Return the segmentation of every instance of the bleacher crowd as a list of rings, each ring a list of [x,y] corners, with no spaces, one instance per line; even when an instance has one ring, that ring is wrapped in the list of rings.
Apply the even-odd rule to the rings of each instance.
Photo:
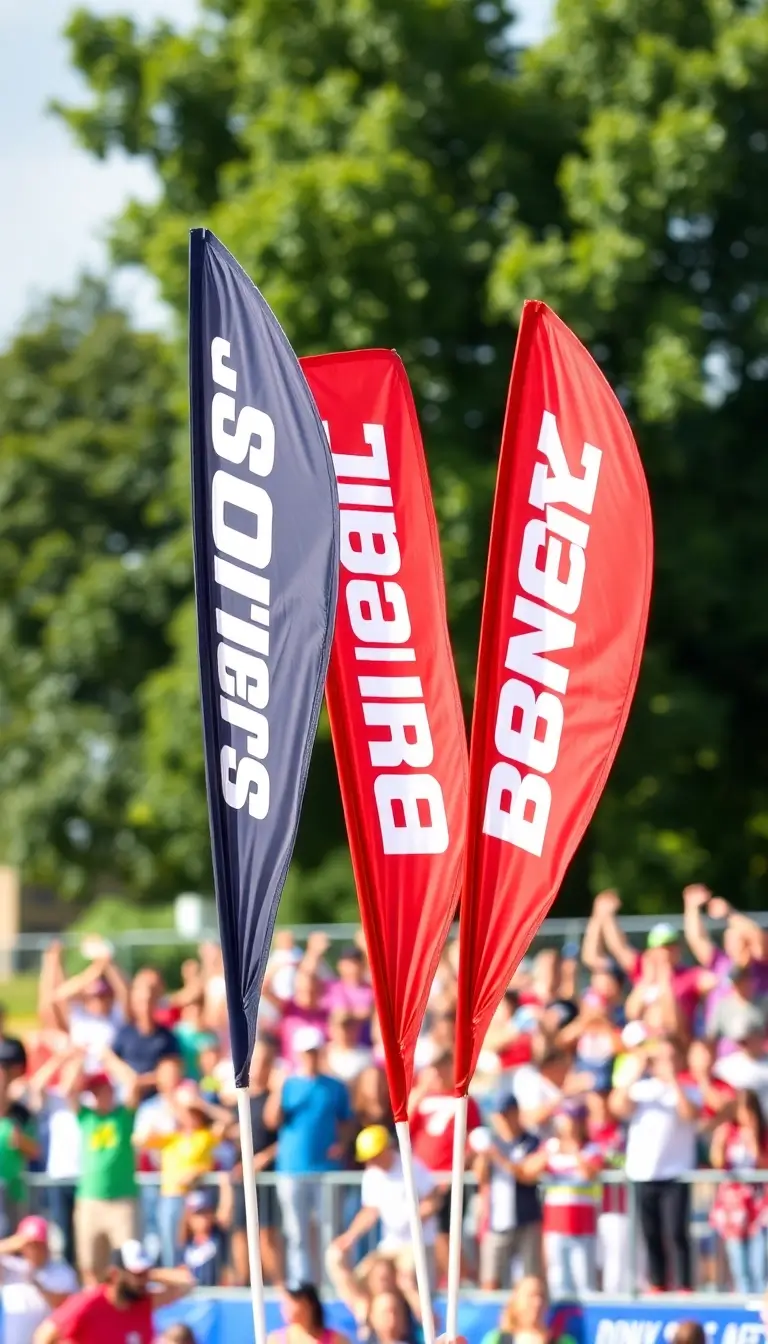
[[[515,1288],[516,1310],[539,1318],[542,1303],[590,1290],[660,1292],[720,1281],[743,1293],[764,1290],[768,1203],[749,1173],[768,1168],[768,937],[757,924],[699,886],[685,890],[683,936],[667,922],[654,925],[640,950],[622,933],[619,897],[607,892],[596,898],[582,944],[543,948],[521,964],[487,1034],[470,1102],[462,1277],[484,1288]],[[5,1321],[16,1312],[18,1331],[6,1344],[56,1344],[71,1337],[53,1326],[79,1282],[89,1290],[151,1273],[169,1300],[189,1287],[248,1283],[243,1180],[220,951],[208,944],[181,967],[181,985],[168,986],[151,966],[125,977],[106,942],[91,940],[87,968],[67,979],[60,946],[50,946],[41,968],[38,1028],[22,1040],[0,1027],[0,1274]],[[388,1344],[418,1336],[418,1304],[400,1167],[363,938],[337,952],[317,933],[301,948],[286,932],[277,933],[264,984],[250,1090],[265,1281],[289,1286],[287,1315],[316,1312],[311,1287],[328,1277],[359,1323],[360,1335]],[[457,948],[450,942],[437,970],[417,1051],[410,1119],[422,1216],[435,1288],[445,1282],[454,1106],[452,1083]],[[699,1199],[688,1175],[706,1166],[733,1173]],[[707,1230],[693,1266],[691,1227],[703,1210]],[[708,933],[705,915],[726,923],[721,946]],[[641,1236],[630,1236],[633,1208]]]

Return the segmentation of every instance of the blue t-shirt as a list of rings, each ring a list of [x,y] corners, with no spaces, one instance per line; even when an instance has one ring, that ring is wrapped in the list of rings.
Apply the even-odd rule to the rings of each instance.
[[[283,1173],[317,1172],[335,1169],[340,1165],[338,1160],[328,1158],[328,1150],[339,1142],[339,1124],[352,1119],[350,1100],[345,1085],[330,1076],[320,1075],[316,1077],[289,1077],[284,1084],[282,1094],[283,1121],[279,1129],[276,1170]]]
[[[154,1072],[159,1062],[166,1057],[178,1057],[181,1053],[179,1044],[173,1033],[165,1027],[157,1025],[148,1034],[142,1033],[133,1023],[125,1023],[118,1032],[113,1046],[115,1054],[131,1067],[140,1075]]]

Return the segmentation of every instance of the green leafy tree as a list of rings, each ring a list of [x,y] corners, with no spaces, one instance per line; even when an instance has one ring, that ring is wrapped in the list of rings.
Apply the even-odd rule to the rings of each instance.
[[[765,5],[729,0],[560,0],[553,36],[523,57],[504,5],[487,0],[208,0],[196,28],[186,33],[78,12],[69,27],[74,59],[91,89],[87,106],[64,112],[82,143],[99,156],[117,148],[152,161],[162,189],[155,205],[133,205],[114,226],[114,258],[149,268],[184,330],[187,227],[204,222],[232,248],[271,301],[299,352],[373,344],[395,345],[405,360],[419,404],[439,516],[457,664],[470,706],[493,475],[515,327],[524,297],[547,298],[589,344],[628,408],[650,478],[657,537],[656,585],[650,640],[637,705],[606,797],[569,878],[560,908],[583,906],[585,888],[614,880],[635,903],[668,904],[685,879],[700,875],[728,895],[759,902],[768,861],[768,809],[765,695],[768,607],[764,569],[768,464],[760,439],[766,375],[766,249],[768,245],[768,15]],[[102,690],[57,699],[61,754],[40,746],[42,788],[18,817],[29,856],[39,850],[80,878],[124,850],[141,889],[158,894],[179,881],[198,885],[207,863],[182,448],[156,486],[164,520],[146,550],[160,605],[150,654],[133,647],[113,673],[126,698],[116,737],[124,763],[107,774],[91,809],[92,849],[74,853],[60,805],[71,781],[50,785],[57,807],[45,807],[47,780],[77,760],[72,786],[77,797],[94,755],[81,746],[91,713],[104,736]],[[299,843],[298,865],[313,876],[291,887],[292,910],[347,910],[349,878],[327,729],[321,729]],[[168,442],[181,432],[184,393],[181,358],[157,348],[167,376]],[[111,687],[112,663],[97,643],[90,671],[94,686]],[[33,768],[0,777],[3,796]],[[48,517],[38,545],[51,547],[57,531]],[[18,486],[25,509],[34,493],[31,477]],[[13,621],[24,608],[21,589],[12,601]],[[39,650],[40,623],[26,641]],[[44,720],[31,701],[34,733]]]
[[[173,497],[173,446],[180,422],[172,402],[175,374],[172,354],[157,336],[136,334],[100,284],[88,282],[71,302],[53,302],[0,359],[0,841],[4,860],[18,863],[26,874],[65,892],[78,893],[108,876],[155,881],[157,860],[129,815],[132,795],[140,787],[142,768],[142,714],[138,692],[149,673],[169,660],[168,623],[190,580],[187,542],[180,543],[180,514]]]

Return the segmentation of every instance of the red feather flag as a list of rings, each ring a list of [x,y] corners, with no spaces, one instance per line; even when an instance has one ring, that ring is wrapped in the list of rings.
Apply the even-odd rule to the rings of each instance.
[[[615,394],[577,337],[541,302],[524,305],[509,393],[496,490],[482,623],[471,746],[470,799],[465,878],[461,909],[455,1095],[465,1096],[487,1028],[516,968],[549,909],[601,795],[625,727],[642,657],[651,589],[652,527],[647,489],[635,442]]]
[[[391,351],[370,350],[306,358],[300,361],[329,436],[338,486],[341,532],[341,569],[338,612],[327,687],[328,707],[363,926],[367,943],[395,1121],[405,1122],[413,1071],[413,1056],[430,989],[458,901],[465,841],[468,767],[465,729],[448,633],[438,535],[415,408],[402,361]]]

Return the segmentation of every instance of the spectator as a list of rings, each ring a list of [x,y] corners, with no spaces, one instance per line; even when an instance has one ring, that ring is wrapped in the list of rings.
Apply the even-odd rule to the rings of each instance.
[[[217,1216],[217,1195],[214,1189],[197,1189],[187,1195],[184,1206],[185,1213],[181,1241],[181,1262],[189,1271],[198,1286],[211,1288],[224,1283],[226,1259],[226,1241],[221,1218]]]
[[[499,1328],[488,1332],[483,1338],[482,1344],[550,1344],[552,1337],[546,1321],[546,1296],[544,1284],[541,1278],[536,1276],[526,1276],[517,1282],[502,1313]]]
[[[113,1048],[118,1032],[126,1021],[128,1006],[128,987],[120,971],[113,963],[110,951],[106,950],[80,973],[68,979],[63,979],[60,944],[54,944],[50,954],[57,964],[57,977],[61,980],[51,997],[56,1021],[69,1035],[72,1044],[85,1050],[85,1068],[96,1071],[103,1048]]]
[[[257,1178],[261,1173],[274,1171],[278,1137],[276,1131],[268,1127],[264,1118],[275,1061],[275,1047],[269,1042],[261,1040],[254,1047],[250,1071],[250,1104],[260,1236],[261,1259],[265,1280],[273,1285],[283,1281],[283,1258],[279,1208],[274,1184],[261,1184]],[[232,1217],[231,1244],[235,1283],[246,1286],[249,1281],[248,1257],[242,1163],[238,1161],[229,1176],[232,1189]]]
[[[508,990],[496,1011],[486,1035],[483,1049],[497,1054],[499,1069],[504,1070],[512,1069],[531,1062],[532,1057],[531,1031],[526,1029],[518,1016],[519,997],[515,990]],[[535,1019],[531,1021],[535,1028]]]
[[[110,1051],[104,1051],[104,1065],[123,1086],[125,1102],[118,1102],[110,1075],[105,1071],[83,1077],[81,1054],[79,1067],[68,1081],[67,1094],[77,1114],[81,1137],[81,1173],[77,1187],[75,1207],[75,1239],[78,1267],[85,1284],[94,1284],[107,1269],[112,1251],[132,1238],[137,1224],[137,1193],[132,1134],[140,1087],[137,1075]],[[85,1090],[88,1101],[80,1099],[81,1090]]]
[[[658,1041],[636,1055],[634,1063],[635,1080],[624,1079],[622,1087],[611,1095],[611,1110],[619,1120],[628,1121],[626,1172],[628,1179],[636,1183],[640,1221],[648,1259],[650,1285],[653,1291],[663,1291],[670,1287],[673,1276],[677,1287],[688,1291],[692,1286],[689,1231],[690,1187],[682,1178],[696,1166],[697,1122],[700,1114],[702,1098],[699,1090],[681,1084],[682,1056],[679,1044],[673,1041]],[[672,1247],[674,1275],[669,1270],[667,1243]]]
[[[655,924],[649,933],[645,952],[639,954],[629,943],[619,926],[617,916],[622,904],[615,892],[604,892],[596,898],[584,943],[584,960],[591,966],[604,947],[636,986],[642,984],[646,997],[655,993],[658,986],[671,985],[672,996],[682,1015],[682,1024],[686,1034],[691,1034],[699,1000],[717,985],[717,976],[703,967],[683,967],[681,936],[672,924],[662,922]]]
[[[481,1150],[474,1165],[487,1211],[484,1231],[480,1244],[480,1266],[481,1286],[488,1291],[509,1286],[513,1262],[519,1258],[524,1276],[539,1276],[542,1271],[542,1218],[538,1191],[535,1184],[522,1178],[522,1164],[539,1146],[538,1139],[521,1127],[518,1105],[513,1095],[501,1097],[492,1118],[494,1135],[486,1151]]]
[[[145,1133],[142,1137],[143,1146],[159,1148],[161,1156],[161,1181],[157,1215],[163,1266],[170,1269],[180,1260],[179,1227],[183,1213],[185,1197],[196,1183],[214,1169],[216,1148],[230,1124],[228,1114],[205,1103],[194,1083],[186,1082],[177,1088],[173,1101],[176,1124],[174,1130]]]
[[[610,1091],[614,1063],[620,1044],[620,1033],[610,1014],[608,1001],[596,990],[591,988],[584,993],[580,1011],[573,1021],[558,1031],[556,1039],[558,1045],[565,1048],[575,1047],[573,1066],[575,1072],[583,1077],[585,1089]]]
[[[749,1090],[757,1093],[764,1117],[768,1118],[768,1056],[765,1049],[765,1040],[762,1032],[753,1030],[748,1025],[743,1032],[737,1032],[734,1042],[736,1048],[734,1052],[719,1060],[713,1070],[714,1077],[728,1084],[733,1090]]]
[[[373,1054],[371,1048],[359,1044],[361,1022],[344,1008],[331,1011],[328,1021],[328,1044],[325,1051],[325,1060],[328,1073],[337,1078],[347,1086],[352,1085],[356,1079],[373,1061]]]
[[[707,1000],[708,1016],[714,1011],[720,999],[728,994],[730,989],[728,974],[736,967],[749,968],[756,999],[763,1000],[768,994],[768,951],[765,932],[755,922],[737,911],[721,898],[713,898],[707,888],[697,885],[686,888],[683,894],[685,915],[684,924],[686,940],[696,960],[716,977],[716,983]],[[725,919],[727,923],[723,940],[723,950],[719,949],[705,929],[702,916],[704,907],[712,919]],[[721,1053],[727,1053],[727,1046]]]
[[[424,1070],[417,1080],[409,1101],[409,1122],[414,1156],[434,1175],[443,1173],[443,1180],[438,1184],[443,1193],[438,1210],[438,1226],[435,1247],[438,1272],[441,1277],[447,1270],[448,1238],[450,1219],[450,1187],[444,1173],[450,1173],[452,1165],[456,1104],[453,1092],[453,1055],[444,1052],[432,1066]],[[480,1127],[483,1121],[477,1104],[471,1096],[468,1101],[467,1132]]]
[[[394,1124],[385,1072],[379,1065],[372,1065],[358,1075],[351,1088],[353,1110],[357,1128],[362,1129],[374,1124],[383,1124],[394,1131]]]
[[[766,1277],[766,1231],[763,1223],[764,1191],[758,1186],[741,1182],[718,1185],[711,1215],[712,1224],[723,1238],[735,1292],[744,1294],[762,1292]],[[722,1170],[760,1170],[768,1167],[768,1130],[756,1092],[745,1090],[737,1093],[735,1120],[718,1127],[713,1135],[711,1153],[712,1167]]]
[[[313,1026],[304,1026],[294,1034],[293,1047],[298,1060],[298,1074],[287,1078],[271,1092],[263,1113],[265,1126],[278,1132],[276,1168],[279,1174],[278,1193],[286,1242],[287,1271],[292,1282],[311,1281],[313,1215],[320,1219],[320,1185],[301,1179],[302,1175],[337,1169],[352,1137],[352,1113],[347,1091],[339,1081],[320,1072],[319,1053],[324,1043],[323,1031]]]
[[[48,1208],[52,1223],[60,1230],[64,1240],[64,1257],[71,1263],[75,1263],[74,1212],[76,1186],[81,1172],[81,1137],[79,1123],[69,1101],[69,1089],[72,1078],[80,1075],[82,1064],[82,1049],[70,1046],[67,1050],[50,1056],[27,1082],[26,1094],[33,1111],[46,1122],[48,1135],[46,1173],[53,1183],[48,1190]],[[57,1074],[59,1080],[56,1085],[53,1081]]]
[[[267,1344],[332,1344],[350,1344],[346,1336],[326,1326],[324,1309],[317,1290],[311,1283],[304,1282],[283,1291],[281,1304],[286,1327],[268,1334]]]
[[[274,990],[275,968],[267,972],[261,994],[280,1014],[279,1029],[282,1059],[290,1067],[296,1066],[298,1053],[294,1038],[304,1028],[310,1028],[321,1033],[324,1041],[327,1035],[328,1011],[323,1002],[324,988],[318,974],[318,970],[328,944],[327,936],[313,933],[308,940],[306,953],[295,972],[292,997],[284,1000]]]
[[[598,1178],[603,1162],[599,1148],[588,1140],[586,1103],[567,1099],[562,1102],[555,1118],[556,1136],[547,1140],[540,1150],[522,1162],[521,1173],[529,1181],[546,1174],[550,1180],[544,1192],[543,1226],[545,1255],[550,1298],[558,1301],[596,1289],[597,1214],[601,1190]]]
[[[709,1014],[706,1032],[708,1038],[724,1048],[718,1052],[724,1055],[735,1052],[738,1047],[737,1043],[755,1035],[765,1038],[768,1022],[768,1002],[756,995],[755,977],[751,967],[734,964],[725,975],[726,986]]]
[[[415,1289],[415,1271],[405,1182],[401,1159],[388,1130],[381,1126],[374,1126],[362,1131],[356,1141],[356,1157],[365,1167],[361,1192],[361,1207],[348,1228],[333,1244],[334,1251],[346,1255],[352,1251],[358,1241],[379,1224],[381,1229],[381,1237],[375,1256],[393,1259],[398,1271],[398,1282],[402,1284],[407,1280],[410,1291]],[[414,1177],[431,1276],[434,1281],[435,1214],[441,1202],[433,1177],[427,1168],[415,1156],[414,1161]],[[358,1271],[364,1274],[367,1267],[364,1260]]]
[[[565,1081],[570,1067],[570,1055],[566,1050],[559,1048],[545,1048],[541,1055],[539,1064],[524,1065],[515,1072],[512,1084],[512,1092],[518,1104],[522,1128],[540,1138],[551,1136],[552,1120],[561,1103]]]
[[[189,1292],[192,1282],[186,1271],[157,1270],[139,1241],[130,1240],[112,1255],[106,1282],[70,1296],[34,1334],[34,1344],[152,1344],[153,1332],[152,1312],[179,1300]]]
[[[61,1305],[78,1287],[77,1275],[67,1262],[51,1260],[48,1245],[49,1226],[42,1217],[29,1216],[21,1220],[15,1235],[0,1241],[0,1277],[4,1344],[31,1344],[35,1331],[49,1313]]]
[[[345,1013],[355,1019],[360,1026],[359,1043],[364,1046],[371,1045],[370,1022],[374,1004],[372,987],[366,973],[367,969],[365,952],[362,947],[353,944],[343,948],[339,955],[337,965],[338,979],[327,985],[323,998],[323,1006],[331,1013]]]
[[[181,1055],[179,1044],[171,1029],[157,1024],[155,1016],[161,997],[162,986],[155,972],[146,969],[137,973],[131,986],[129,999],[130,1019],[118,1032],[114,1045],[114,1053],[128,1065],[137,1076],[141,1093],[152,1094],[156,1089],[156,1070],[162,1059]]]
[[[177,1123],[175,1097],[183,1079],[183,1062],[181,1056],[168,1056],[158,1063],[156,1071],[156,1093],[141,1102],[136,1113],[133,1135],[137,1172],[158,1175],[161,1167],[161,1149],[155,1140],[158,1135],[174,1133]],[[140,1185],[141,1233],[147,1245],[160,1242],[158,1215],[160,1191],[159,1181]],[[153,1141],[146,1143],[148,1136],[154,1136]]]
[[[420,1319],[420,1306],[417,1293],[414,1289],[410,1270],[402,1282],[393,1260],[375,1254],[367,1257],[364,1265],[355,1272],[349,1267],[344,1253],[334,1241],[328,1249],[326,1260],[330,1280],[339,1298],[355,1317],[358,1340],[375,1342],[375,1337],[371,1317],[373,1303],[381,1296],[393,1293],[403,1297],[407,1313],[407,1331],[404,1338],[411,1344],[415,1344],[420,1331],[417,1323]]]
[[[396,1289],[376,1294],[371,1302],[368,1314],[368,1339],[374,1344],[414,1344],[413,1325],[412,1318],[408,1304],[402,1292]]]
[[[22,1042],[12,1037],[0,1038],[0,1191],[2,1198],[2,1212],[0,1216],[0,1231],[4,1232],[17,1225],[25,1196],[24,1175],[28,1162],[38,1157],[40,1152],[31,1115],[27,1107],[14,1098],[14,1084],[24,1072],[26,1065],[26,1052]]]

